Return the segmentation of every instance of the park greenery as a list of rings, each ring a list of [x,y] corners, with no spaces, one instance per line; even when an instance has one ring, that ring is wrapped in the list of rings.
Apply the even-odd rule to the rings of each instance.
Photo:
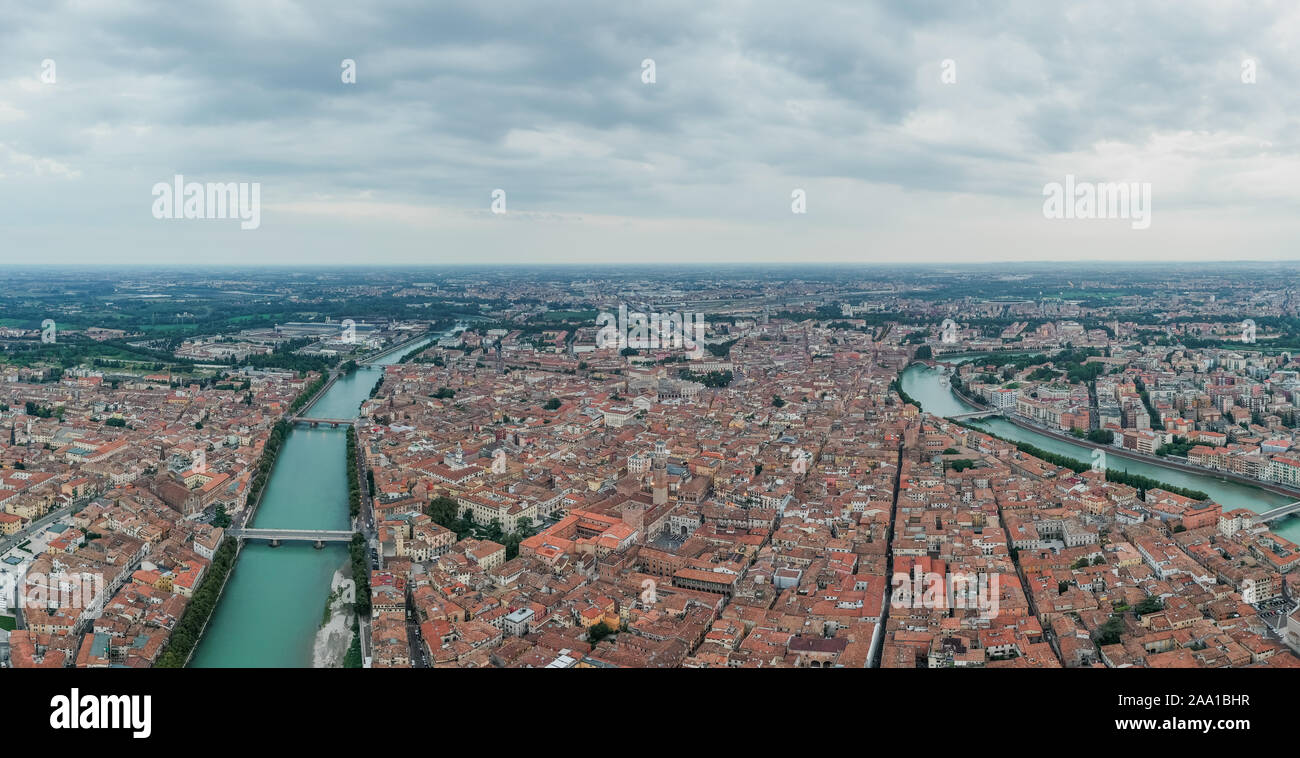
[[[434,498],[427,507],[425,512],[436,523],[456,533],[457,541],[469,537],[489,540],[503,545],[506,549],[506,559],[510,560],[517,556],[519,543],[536,533],[533,523],[527,517],[518,519],[518,527],[516,531],[505,533],[499,522],[495,521],[485,526],[476,524],[471,517],[469,509],[462,509],[455,499],[444,495]]]
[[[699,383],[711,388],[715,388],[728,386],[732,382],[734,375],[731,370],[712,371],[704,373],[697,373],[687,369],[683,369],[679,374],[680,378],[685,380]]]

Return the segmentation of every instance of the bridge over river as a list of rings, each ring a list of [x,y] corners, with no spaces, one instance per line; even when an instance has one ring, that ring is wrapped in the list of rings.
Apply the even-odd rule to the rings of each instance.
[[[1254,517],[1254,521],[1261,524],[1266,523],[1300,513],[1300,501],[1295,501],[1263,512]]]
[[[346,530],[301,530],[270,528],[250,528],[236,529],[232,528],[228,533],[232,537],[239,540],[260,540],[270,542],[273,547],[285,542],[312,542],[318,549],[323,548],[326,543],[350,543],[355,532]]]
[[[960,421],[965,420],[991,417],[1004,415],[1003,411],[999,410],[986,410],[984,411],[979,411],[962,414],[948,416],[947,418]]]
[[[296,424],[302,423],[309,424],[314,427],[323,424],[328,424],[334,427],[356,425],[358,418],[341,418],[313,417],[297,415],[289,418],[290,422]]]

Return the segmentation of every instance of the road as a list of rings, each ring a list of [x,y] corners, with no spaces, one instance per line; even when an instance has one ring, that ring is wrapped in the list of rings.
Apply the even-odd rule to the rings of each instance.
[[[27,539],[32,535],[64,516],[68,514],[89,500],[89,498],[82,498],[49,513],[35,521],[26,528],[13,535],[0,540],[0,556]]]
[[[356,431],[361,425],[353,426],[356,443],[356,458],[350,463],[356,468],[360,493],[358,518],[354,520],[353,526],[365,536],[366,544],[366,566],[372,565],[369,553],[372,546],[378,551],[374,518],[373,500],[366,474],[365,458],[360,434]],[[361,641],[361,652],[363,660],[370,655],[369,646],[371,635],[370,617],[366,615],[358,618]],[[418,625],[408,624],[408,644],[411,649],[411,658],[413,667],[423,667],[415,662],[422,646],[418,645]]]
[[[904,444],[900,442],[898,448],[896,470],[885,557],[885,570],[890,577],[894,569],[894,560],[893,549],[897,510],[900,494],[902,464],[904,457]],[[871,651],[868,668],[879,668],[881,664],[881,654],[887,641],[890,605],[892,604],[891,584],[886,587],[886,597],[879,625],[880,632],[879,639],[879,647]]]
[[[415,619],[413,610],[408,610],[407,629],[408,646],[410,650],[410,660],[412,668],[430,668],[424,646],[421,640],[419,626]]]

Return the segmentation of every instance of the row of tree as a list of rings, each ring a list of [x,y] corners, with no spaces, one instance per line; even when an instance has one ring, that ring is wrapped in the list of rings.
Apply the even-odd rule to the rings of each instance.
[[[226,539],[217,550],[205,576],[191,598],[156,664],[160,668],[179,668],[184,667],[191,653],[200,640],[204,627],[219,601],[222,587],[235,561],[237,550],[236,540]]]
[[[349,545],[350,563],[353,580],[355,584],[356,599],[354,609],[358,616],[369,616],[371,608],[370,575],[370,566],[365,535],[359,533],[355,533]]]
[[[323,374],[305,387],[297,396],[291,404],[291,411],[295,413],[298,411],[318,393],[328,380],[327,376]]]
[[[1122,471],[1107,469],[1105,473],[1107,481],[1128,485],[1137,489],[1139,498],[1145,497],[1145,492],[1150,489],[1161,489],[1200,501],[1210,499],[1206,492],[1171,485],[1149,477]],[[990,434],[993,437],[1013,445],[1022,452],[1059,467],[1067,468],[1079,473],[1091,469],[1091,464],[1067,456],[1047,451],[1027,443],[1011,440]],[[968,427],[989,435],[990,433],[973,425]]]
[[[355,463],[357,455],[357,437],[354,427],[348,426],[346,434],[346,466],[349,490],[349,509],[350,517],[355,519],[359,515],[361,502],[359,479]]]
[[[281,419],[273,426],[265,444],[254,473],[250,487],[247,501],[250,505],[255,503],[267,481],[274,464],[280,448],[291,430],[291,425],[286,419]]]

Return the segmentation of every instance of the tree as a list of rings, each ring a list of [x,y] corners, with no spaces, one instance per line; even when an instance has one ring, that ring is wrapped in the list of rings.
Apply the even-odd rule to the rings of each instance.
[[[1141,601],[1134,609],[1139,616],[1145,615],[1163,610],[1163,603],[1159,597],[1155,596],[1148,596]]]
[[[1096,429],[1098,430],[1092,430],[1087,433],[1087,439],[1093,442],[1103,444],[1111,444],[1114,439],[1114,432],[1111,430]]]
[[[915,353],[915,358],[919,360],[930,360],[933,356],[932,348],[928,345],[923,345],[918,347]]]
[[[771,403],[773,407],[779,408],[783,407],[786,403],[780,396],[774,395]]]
[[[1100,645],[1108,645],[1118,643],[1125,628],[1123,620],[1119,615],[1112,615],[1098,630],[1094,636],[1094,641]]]
[[[430,502],[426,512],[434,522],[449,529],[453,529],[460,520],[459,506],[456,501],[446,496],[439,496]]]
[[[544,404],[543,408],[546,410],[557,410],[562,405],[561,401],[557,398],[551,398]]]
[[[607,625],[603,620],[588,629],[588,640],[594,645],[604,638],[614,633],[614,630]]]

